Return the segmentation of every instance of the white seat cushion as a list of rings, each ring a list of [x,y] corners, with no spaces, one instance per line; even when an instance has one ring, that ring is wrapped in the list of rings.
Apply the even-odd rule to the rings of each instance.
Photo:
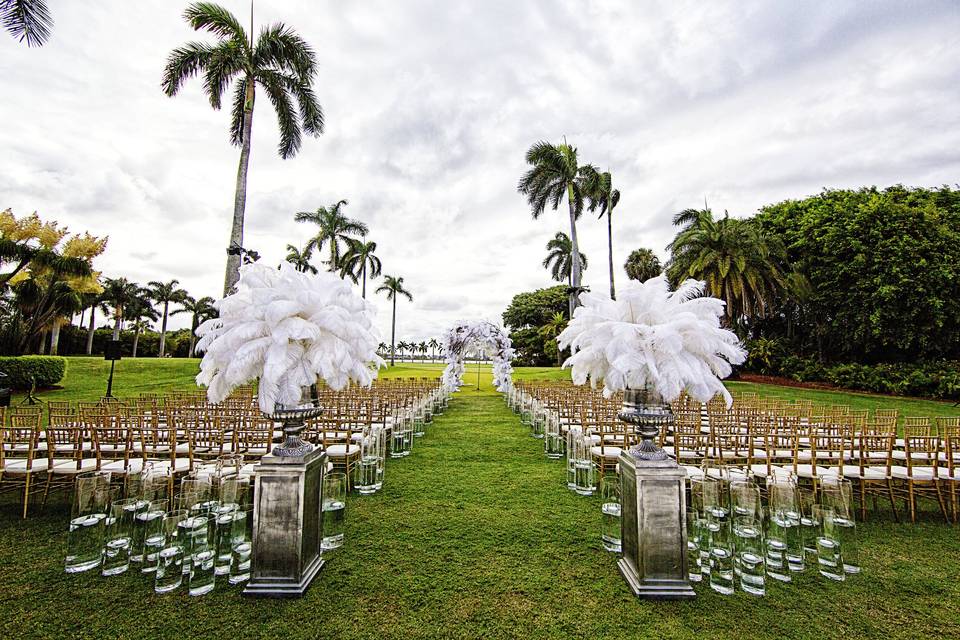
[[[883,467],[868,467],[862,470],[857,467],[844,467],[844,477],[849,478],[860,478],[868,480],[883,480],[887,478],[886,469]]]
[[[360,447],[356,445],[335,444],[327,447],[326,450],[327,455],[332,458],[343,458],[359,454],[360,450]]]
[[[56,475],[68,475],[81,473],[96,470],[97,466],[97,462],[96,458],[88,458],[80,460],[78,466],[78,461],[74,460],[56,459],[55,457],[52,473]]]
[[[179,473],[188,471],[190,468],[190,462],[189,458],[179,457],[171,464],[170,459],[160,460],[153,460],[154,469],[165,471],[172,468],[174,473]]]
[[[601,448],[600,446],[593,446],[591,449],[591,455],[598,457],[603,457],[607,459],[615,459],[619,457],[622,450],[621,448],[612,446],[605,446]]]
[[[912,469],[905,466],[896,465],[891,467],[891,474],[894,478],[901,479],[912,479],[916,480],[929,481],[934,479],[934,468],[930,466],[913,466]]]
[[[28,472],[26,458],[6,458],[4,464],[4,473],[22,474]],[[32,460],[31,473],[46,471],[49,466],[49,461],[47,457]]]

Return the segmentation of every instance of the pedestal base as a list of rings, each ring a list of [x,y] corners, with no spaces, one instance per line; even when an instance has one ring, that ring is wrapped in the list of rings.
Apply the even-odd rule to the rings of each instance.
[[[301,597],[324,564],[321,554],[322,526],[322,491],[327,459],[325,452],[315,448],[302,457],[265,455],[257,466],[255,480],[254,525],[252,543],[251,576],[243,595],[280,598]]]
[[[685,509],[685,471],[669,458],[660,460],[640,459],[625,450],[619,460],[621,477],[622,525],[621,537],[623,556],[618,563],[618,568],[635,596],[653,599],[684,599],[696,597],[688,578]]]

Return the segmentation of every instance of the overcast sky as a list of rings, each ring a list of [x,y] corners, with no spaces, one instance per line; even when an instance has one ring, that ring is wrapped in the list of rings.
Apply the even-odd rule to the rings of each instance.
[[[524,1],[256,1],[255,24],[284,20],[314,46],[320,64],[315,86],[326,115],[326,134],[309,140],[295,159],[280,160],[275,116],[267,99],[256,102],[244,246],[258,250],[268,264],[280,263],[287,243],[302,245],[314,230],[293,220],[294,213],[349,198],[347,214],[368,223],[387,274],[403,276],[415,302],[400,302],[398,339],[428,339],[459,318],[499,319],[512,294],[552,284],[541,264],[549,237],[569,227],[565,214],[550,211],[535,221],[516,189],[529,145],[540,139],[577,145],[581,160],[611,171],[622,194],[613,225],[617,282],[626,282],[622,264],[631,249],[648,246],[665,259],[673,213],[708,202],[715,211],[747,216],[764,204],[815,194],[825,187],[957,184],[960,173],[960,2],[649,2]],[[166,98],[159,85],[167,52],[188,40],[210,37],[193,33],[180,17],[186,1],[48,1],[57,25],[47,46],[33,50],[0,33],[0,206],[21,215],[32,212],[111,239],[97,266],[106,275],[142,281],[176,278],[195,296],[220,294],[239,151],[228,143],[228,111],[212,111],[195,78],[177,98]],[[606,225],[588,214],[577,228],[590,264],[584,280],[596,290],[606,290]],[[378,323],[389,340],[390,307],[378,296]],[[249,21],[249,0],[223,0],[223,4]]]

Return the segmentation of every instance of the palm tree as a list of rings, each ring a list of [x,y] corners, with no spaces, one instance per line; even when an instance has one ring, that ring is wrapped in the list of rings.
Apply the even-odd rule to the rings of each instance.
[[[590,203],[589,208],[591,212],[600,207],[599,219],[607,218],[608,236],[608,260],[610,284],[610,298],[615,300],[614,271],[612,241],[612,212],[620,200],[620,192],[612,187],[612,177],[609,172],[595,173],[589,192]]]
[[[425,341],[421,341],[417,346],[424,360],[429,348],[429,344]]]
[[[568,203],[572,255],[580,255],[575,222],[581,214],[590,185],[595,183],[597,171],[592,165],[578,166],[577,149],[566,143],[555,145],[541,141],[531,146],[526,155],[526,161],[531,167],[521,178],[518,184],[518,191],[526,196],[535,220],[544,212],[548,204],[556,211],[565,195]],[[578,306],[581,289],[581,263],[574,261],[571,272],[571,308]]]
[[[159,314],[152,306],[149,301],[153,293],[151,289],[141,288],[138,296],[132,299],[124,310],[124,318],[132,322],[134,333],[131,355],[133,358],[137,357],[139,338],[141,332],[150,327],[150,322],[156,322],[159,318]]]
[[[368,266],[370,278],[374,278],[381,274],[382,266],[381,262],[375,254],[377,243],[372,241],[365,242],[361,240],[352,238],[348,240],[349,246],[341,261],[341,277],[348,275],[356,282],[362,279],[362,296],[365,300]]]
[[[402,340],[396,344],[396,348],[400,355],[401,364],[404,360],[404,353],[408,347],[408,343]],[[391,366],[393,363],[391,361]]]
[[[256,43],[230,11],[214,3],[195,2],[186,9],[183,17],[195,31],[205,30],[216,37],[216,43],[190,42],[175,49],[169,55],[162,79],[163,90],[169,96],[176,96],[186,80],[200,73],[204,73],[204,90],[213,109],[220,110],[224,91],[234,83],[230,130],[231,144],[241,147],[223,295],[230,294],[238,279],[241,260],[248,169],[256,85],[264,90],[276,113],[280,132],[279,154],[284,160],[293,157],[301,147],[303,133],[316,137],[323,132],[324,120],[322,109],[312,89],[316,66],[315,51],[291,28],[280,22],[261,29]]]
[[[12,36],[22,42],[26,40],[28,46],[42,46],[48,40],[53,21],[46,4],[45,0],[0,0],[0,22]]]
[[[293,265],[296,270],[300,272],[308,272],[314,274],[318,273],[318,269],[309,262],[312,256],[312,248],[306,247],[302,250],[291,244],[287,244],[286,248],[288,252],[284,260]]]
[[[566,318],[562,313],[556,312],[546,324],[539,328],[538,333],[545,341],[549,341],[557,347],[557,366],[563,366],[562,353],[556,342],[556,338],[566,327],[568,323]]]
[[[385,355],[388,351],[389,347],[390,346],[383,342],[380,342],[378,346],[378,353]]]
[[[310,250],[322,250],[324,245],[328,243],[330,252],[329,271],[335,272],[340,270],[340,243],[348,244],[356,236],[364,237],[368,232],[368,227],[363,223],[346,217],[342,212],[342,207],[349,203],[344,199],[328,207],[321,207],[313,212],[304,211],[295,213],[295,220],[299,222],[311,222],[318,226],[317,234],[307,242],[306,248]]]
[[[406,297],[409,301],[413,300],[412,296],[403,286],[403,277],[396,277],[385,274],[383,283],[376,291],[377,293],[386,292],[388,300],[392,300],[392,319],[391,342],[391,366],[394,366],[394,351],[396,323],[396,303],[398,295]]]
[[[142,288],[135,283],[129,281],[125,278],[121,277],[116,279],[108,278],[104,280],[104,301],[109,304],[113,311],[114,316],[113,341],[119,340],[120,336],[121,323],[123,322],[125,309],[133,299],[140,295]]]
[[[435,338],[431,338],[427,344],[430,349],[431,353],[431,362],[434,362],[436,360],[436,356],[435,351],[440,345],[439,341]]]
[[[549,241],[546,246],[548,253],[542,264],[545,268],[550,269],[552,278],[559,282],[567,281],[569,286],[572,287],[572,279],[573,263],[572,256],[573,247],[569,237],[564,232],[557,232],[554,238]],[[588,264],[586,255],[580,252],[579,265],[581,272],[587,268]],[[573,300],[571,297],[568,307],[571,315],[574,309]]]
[[[83,299],[90,311],[87,333],[85,355],[92,355],[95,330],[95,315],[97,308],[105,314],[109,313],[110,308],[108,302],[104,297],[104,292],[96,293],[83,294]]]
[[[187,292],[179,287],[179,282],[176,278],[168,282],[152,281],[149,282],[147,291],[150,297],[155,301],[163,305],[159,350],[158,357],[162,358],[165,354],[165,341],[170,302],[179,303],[185,298]]]
[[[667,266],[667,276],[675,283],[687,277],[705,281],[709,294],[726,301],[725,316],[728,322],[742,330],[744,323],[755,317],[762,317],[775,296],[785,285],[785,250],[777,240],[766,238],[751,221],[731,218],[725,213],[723,218],[715,220],[710,209],[697,210],[687,209],[674,216],[673,224],[682,228],[668,247],[672,254]]]
[[[187,313],[191,314],[191,332],[187,358],[192,358],[194,355],[194,350],[196,342],[196,330],[200,323],[205,320],[216,316],[218,311],[213,307],[214,299],[211,297],[204,297],[196,299],[186,295],[183,300],[179,301],[181,308],[173,311],[170,315],[176,315],[182,313]]]
[[[629,279],[635,280],[643,282],[661,274],[663,269],[659,259],[650,249],[644,248],[634,250],[630,253],[624,265],[625,270]]]

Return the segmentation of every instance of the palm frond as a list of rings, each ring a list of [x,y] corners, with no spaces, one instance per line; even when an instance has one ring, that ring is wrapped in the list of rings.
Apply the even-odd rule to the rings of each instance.
[[[21,41],[26,40],[28,46],[42,46],[49,38],[51,29],[54,23],[44,0],[3,0],[0,4],[0,21],[9,34]]]
[[[176,95],[184,82],[198,73],[207,65],[212,55],[212,47],[206,43],[198,42],[189,42],[183,46],[175,48],[170,54],[162,76],[161,83],[164,92],[171,97]]]
[[[233,14],[225,8],[214,3],[204,2],[197,2],[188,6],[184,13],[184,18],[194,30],[205,30],[223,39],[234,39],[241,43],[247,43],[248,38],[244,28]],[[249,48],[248,44],[243,45]]]

